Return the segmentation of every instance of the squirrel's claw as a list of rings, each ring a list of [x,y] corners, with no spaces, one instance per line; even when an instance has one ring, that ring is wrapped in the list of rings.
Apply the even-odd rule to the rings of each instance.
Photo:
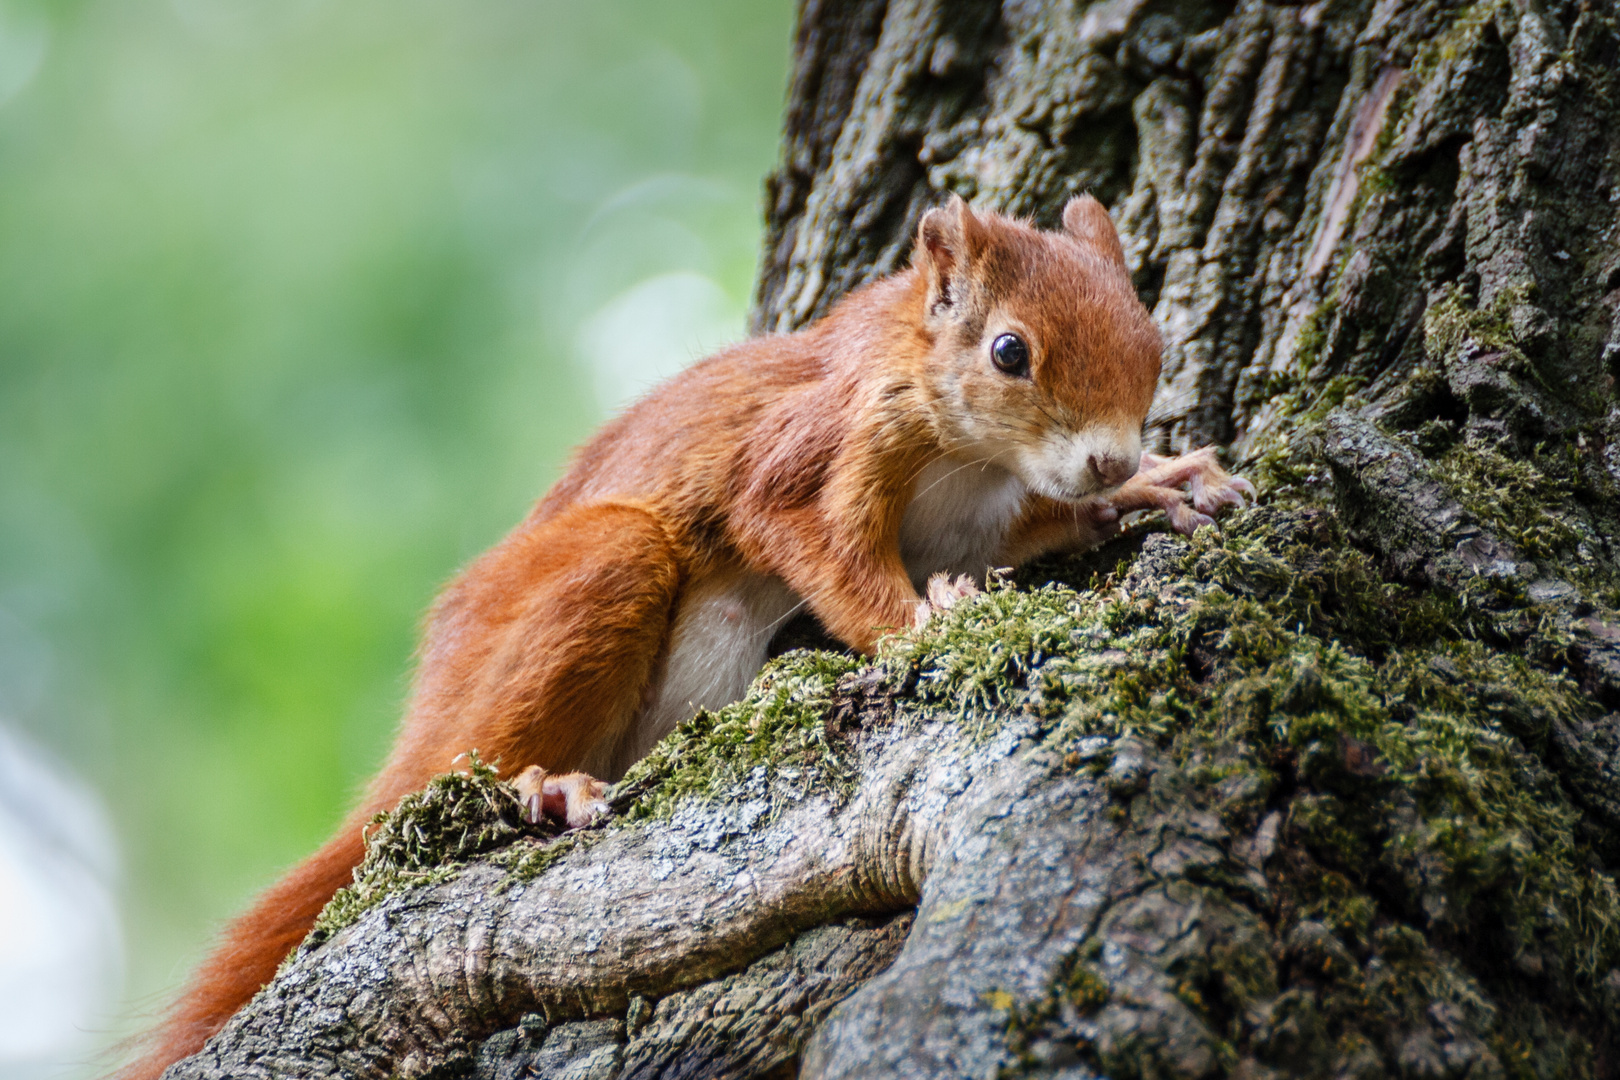
[[[538,823],[544,816],[563,820],[569,829],[582,828],[596,823],[611,812],[605,797],[608,785],[582,772],[552,775],[536,764],[524,770],[513,781],[530,823]]]

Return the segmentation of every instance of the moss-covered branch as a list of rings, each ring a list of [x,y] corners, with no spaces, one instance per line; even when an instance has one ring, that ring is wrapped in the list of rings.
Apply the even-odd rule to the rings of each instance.
[[[1013,1071],[1080,1061],[1121,1076],[1154,1067],[1189,1076],[1247,1061],[1324,1073],[1422,1047],[1499,1062],[1509,1047],[1536,1047],[1527,1059],[1557,1070],[1592,1053],[1620,943],[1620,899],[1579,804],[1537,754],[1551,734],[1602,720],[1573,682],[1470,641],[1463,607],[1383,580],[1323,512],[1259,510],[1189,541],[1150,533],[1123,576],[1023,592],[1007,585],[965,604],[915,638],[893,640],[876,666],[835,675],[847,662],[800,652],[778,661],[749,702],[693,724],[639,779],[640,793],[605,830],[579,836],[541,868],[527,862],[544,842],[527,838],[386,895],[323,943],[307,945],[265,994],[179,1075],[267,1075],[296,1063],[303,1075],[391,1075],[518,1050],[557,1053],[590,1022],[613,1037],[579,1043],[622,1075],[653,1051],[654,1019],[727,971],[789,970],[815,928],[917,909],[916,922],[889,968],[837,1007],[819,1030],[764,1044],[741,1076],[805,1050],[811,1074],[873,1076],[873,1047],[940,1076],[960,1061],[996,1061]],[[498,784],[480,774],[443,811],[458,822],[502,811]],[[824,1012],[894,952],[850,976],[826,973],[813,1005]],[[415,860],[405,829],[383,829],[373,855]],[[731,778],[719,787],[692,782],[704,765]],[[813,750],[770,723],[818,733]],[[732,767],[751,728],[762,743]]]

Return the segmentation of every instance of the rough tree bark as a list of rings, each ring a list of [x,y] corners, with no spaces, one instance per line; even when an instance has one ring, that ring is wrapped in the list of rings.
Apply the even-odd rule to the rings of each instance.
[[[380,828],[362,877],[272,983],[220,1036],[169,1076],[513,1076],[1600,1077],[1620,1073],[1620,616],[1620,75],[1620,34],[1613,0],[1102,0],[804,0],[781,166],[767,182],[767,235],[753,322],[762,331],[799,327],[853,286],[904,263],[917,217],[947,191],[1051,225],[1068,195],[1089,189],[1114,210],[1139,288],[1167,333],[1166,375],[1150,426],[1165,449],[1218,441],[1265,489],[1263,504],[1187,541],[1143,523],[1100,554],[1031,569],[866,663],[830,652],[792,652],[770,667],[747,700],[673,735],[622,787],[613,824],[557,841],[526,834],[506,793],[485,775],[439,781]]]

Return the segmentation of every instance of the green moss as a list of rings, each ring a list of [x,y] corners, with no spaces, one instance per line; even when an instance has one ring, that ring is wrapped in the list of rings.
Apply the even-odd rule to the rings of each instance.
[[[1527,557],[1553,566],[1597,602],[1611,607],[1620,602],[1620,583],[1608,558],[1608,538],[1616,523],[1600,511],[1615,504],[1617,491],[1607,470],[1598,466],[1593,456],[1604,441],[1590,426],[1568,433],[1562,440],[1534,445],[1528,453],[1512,453],[1474,437],[1449,440],[1434,462],[1436,476],[1477,521]],[[1536,368],[1517,345],[1509,314],[1525,300],[1524,290],[1502,290],[1488,309],[1474,308],[1455,285],[1424,314],[1425,349],[1436,364],[1451,363],[1468,342],[1500,355],[1504,371],[1539,379]],[[1558,389],[1558,396],[1568,397],[1568,390]],[[1523,600],[1503,606],[1525,606]]]
[[[1494,363],[1514,376],[1535,384],[1548,397],[1572,406],[1590,418],[1601,417],[1611,407],[1611,397],[1595,379],[1571,381],[1562,376],[1549,379],[1538,362],[1525,352],[1514,327],[1515,315],[1535,305],[1540,286],[1533,280],[1523,280],[1496,291],[1487,308],[1475,307],[1460,284],[1448,284],[1439,300],[1426,309],[1423,322],[1425,351],[1431,360],[1444,364],[1450,362],[1469,342],[1486,352],[1495,354]]]
[[[1251,830],[1264,813],[1283,814],[1283,841],[1299,854],[1274,884],[1287,919],[1324,928],[1302,947],[1314,991],[1289,986],[1261,944],[1232,939],[1177,977],[1177,991],[1237,1052],[1254,1052],[1247,1018],[1257,1009],[1296,1009],[1289,1023],[1317,1025],[1342,1056],[1367,1053],[1441,1000],[1462,1008],[1484,992],[1442,949],[1449,943],[1488,974],[1530,964],[1579,1003],[1620,958],[1620,900],[1612,877],[1579,841],[1579,814],[1534,752],[1552,723],[1579,724],[1594,708],[1570,682],[1469,640],[1459,604],[1384,582],[1372,560],[1351,548],[1328,512],[1247,510],[1189,539],[1154,537],[1136,562],[1090,577],[1097,587],[1081,591],[1055,584],[1021,590],[999,581],[912,634],[883,641],[876,671],[884,692],[960,718],[970,737],[987,738],[1006,717],[1022,712],[1044,725],[1046,742],[1078,769],[1100,764],[1079,754],[1084,737],[1133,735],[1155,741],[1211,808],[1237,830]],[[744,701],[687,722],[626,777],[622,791],[638,792],[619,823],[667,816],[684,798],[711,799],[746,789],[772,801],[816,788],[840,793],[854,778],[827,720],[862,662],[841,654],[796,651],[769,665]],[[392,890],[449,876],[459,861],[507,844],[495,858],[516,880],[531,878],[595,838],[577,833],[546,846],[524,838],[515,798],[477,764],[469,774],[442,778],[379,823],[356,881],[324,914],[319,934],[329,934]],[[999,996],[1015,1055],[1109,1001],[1109,984],[1082,951],[1035,1003]],[[1497,1017],[1485,1025],[1512,1046],[1524,1034]],[[1128,792],[1117,808],[1130,821]]]
[[[1354,883],[1347,874],[1327,868],[1318,863],[1296,869],[1296,898],[1302,902],[1299,911],[1301,917],[1320,922],[1355,955],[1364,955],[1371,946],[1372,935],[1378,920],[1378,908],[1376,902]],[[1301,827],[1295,806],[1291,827]]]
[[[1100,1010],[1111,998],[1111,992],[1107,983],[1098,973],[1093,965],[1081,961],[1071,965],[1064,982],[1064,994],[1082,1016]]]
[[[1062,1038],[1064,1029],[1078,1018],[1092,1015],[1109,1003],[1113,996],[1109,985],[1085,950],[1079,950],[1065,961],[1047,993],[1036,1001],[1020,1003],[1011,993],[995,988],[985,993],[984,1003],[1004,1017],[1006,1043],[1014,1062],[1001,1070],[1000,1076],[1017,1076],[1038,1063],[1039,1044],[1045,1039]],[[1088,1045],[1084,1055],[1093,1066],[1100,1064]]]
[[[366,856],[355,870],[353,883],[337,892],[318,917],[305,946],[318,945],[386,897],[404,889],[449,880],[468,859],[549,827],[529,825],[515,790],[473,754],[466,771],[444,774],[432,780],[423,791],[405,796],[393,811],[377,815],[366,830]]]
[[[1324,764],[1315,784],[1343,792],[1333,816],[1341,830],[1363,832],[1363,843],[1323,844],[1324,861],[1350,870],[1370,855],[1387,883],[1398,883],[1411,916],[1446,938],[1485,934],[1514,958],[1535,956],[1539,965],[1557,964],[1580,985],[1590,987],[1620,958],[1620,898],[1612,878],[1575,837],[1579,815],[1551,776],[1503,721],[1503,702],[1523,716],[1539,714],[1569,723],[1591,711],[1575,686],[1471,642],[1442,647],[1400,651],[1379,667],[1342,658],[1324,676],[1328,706],[1288,720],[1280,734],[1301,752],[1301,772],[1310,775],[1313,748]],[[1342,767],[1344,752],[1331,741],[1345,735],[1367,740],[1383,769],[1366,778]],[[1354,801],[1378,798],[1374,815],[1356,811]]]
[[[1540,448],[1527,456],[1511,457],[1494,448],[1463,440],[1444,453],[1436,464],[1436,474],[1464,507],[1488,528],[1517,547],[1527,558],[1569,561],[1583,543],[1594,543],[1598,540],[1555,511],[1567,507],[1575,483],[1568,460],[1550,455]]]
[[[1461,286],[1454,283],[1447,286],[1441,298],[1426,309],[1423,320],[1425,350],[1432,359],[1443,363],[1470,340],[1487,349],[1513,353],[1522,359],[1509,320],[1511,306],[1523,300],[1523,296],[1510,290],[1502,290],[1490,309],[1480,310],[1471,304]]]
[[[1292,918],[1318,922],[1332,943],[1312,951],[1309,1001],[1297,1003],[1346,1055],[1361,1054],[1424,1020],[1435,1001],[1472,1011],[1487,997],[1477,978],[1515,978],[1530,969],[1572,1008],[1595,1008],[1597,983],[1620,959],[1620,897],[1613,876],[1580,839],[1580,813],[1535,753],[1549,729],[1591,718],[1596,708],[1570,680],[1467,639],[1467,613],[1455,602],[1383,582],[1371,560],[1350,548],[1327,514],[1264,509],[1230,517],[1224,530],[1148,548],[1151,575],[1114,577],[1089,594],[1055,587],[1009,595],[994,589],[889,656],[915,665],[920,696],[959,711],[983,731],[985,707],[1018,707],[1048,720],[1048,741],[1077,769],[1095,763],[1078,752],[1085,737],[1131,735],[1155,740],[1225,821],[1247,830],[1271,809],[1283,812],[1285,840],[1299,852],[1275,886]],[[1278,997],[1270,958],[1238,942],[1182,976],[1178,993],[1231,1040],[1246,1039],[1240,1017]],[[1047,1025],[1051,1000],[1007,1004],[1015,1050]],[[1489,1014],[1479,1028],[1501,1034],[1534,1018]],[[1468,958],[1471,975],[1436,946]],[[996,619],[1009,623],[1006,641],[996,642]]]
[[[734,795],[739,785],[752,776],[801,782],[805,789],[820,788],[841,794],[854,782],[851,768],[827,734],[826,717],[838,679],[860,667],[859,660],[844,654],[812,650],[794,650],[766,665],[744,699],[717,711],[704,711],[681,725],[625,776],[620,787],[645,790],[621,815],[623,821],[636,821],[667,816],[683,799]],[[766,783],[762,790],[776,813],[781,796],[777,785]]]
[[[1166,738],[1209,710],[1210,674],[1196,672],[1188,659],[1195,646],[1222,665],[1221,693],[1242,696],[1247,685],[1236,673],[1258,667],[1268,692],[1275,677],[1268,668],[1298,641],[1302,632],[1349,641],[1370,655],[1381,656],[1397,643],[1455,638],[1456,605],[1384,583],[1369,557],[1350,548],[1326,515],[1250,511],[1229,517],[1226,533],[1203,529],[1175,557],[1181,579],[1151,595],[1133,593],[1117,573],[1086,593],[1051,584],[1025,592],[994,582],[985,593],[964,602],[917,634],[885,640],[880,654],[886,663],[910,668],[917,700],[953,709],[981,738],[1013,704],[1057,721],[1051,738],[1058,743],[1094,733]]]
[[[1014,702],[1030,673],[1055,658],[1081,653],[1084,646],[1098,640],[1096,628],[1085,625],[1095,620],[1095,605],[1067,586],[1049,584],[1028,591],[1016,589],[1003,579],[992,579],[983,593],[964,600],[917,632],[889,637],[879,644],[879,659],[892,668],[909,668],[915,675],[913,696],[920,701],[953,709],[964,719],[977,716],[984,722],[994,723],[994,710]],[[985,731],[982,722],[974,728],[981,735]]]
[[[1400,181],[1390,176],[1385,164],[1414,102],[1417,90],[1431,84],[1442,66],[1451,64],[1480,49],[1489,27],[1502,12],[1513,18],[1510,6],[1501,0],[1481,0],[1434,12],[1438,22],[1423,38],[1390,102],[1384,123],[1363,170],[1364,182],[1381,190],[1399,191]]]
[[[1275,412],[1266,434],[1257,442],[1244,472],[1272,501],[1284,505],[1307,505],[1317,503],[1320,483],[1327,469],[1306,447],[1310,436],[1330,413],[1356,397],[1366,386],[1366,378],[1359,374],[1338,374],[1321,381],[1310,381],[1307,373],[1317,362],[1326,330],[1322,327],[1312,339],[1302,342],[1301,349],[1309,345],[1312,352],[1299,354],[1300,375],[1277,381],[1273,392],[1267,396]],[[1330,306],[1324,303],[1318,314]]]
[[[1262,435],[1252,448],[1243,472],[1274,500],[1293,503],[1298,495],[1312,491],[1320,473],[1318,463],[1300,452],[1299,435],[1315,427],[1332,410],[1344,404],[1366,385],[1364,375],[1329,372],[1325,354],[1339,306],[1339,271],[1348,255],[1349,244],[1332,273],[1325,297],[1305,315],[1292,342],[1288,369],[1270,374],[1253,396],[1269,410]],[[1356,213],[1365,197],[1363,191],[1358,197]]]
[[[592,845],[608,833],[604,830],[594,829],[590,831],[573,831],[549,841],[521,839],[493,855],[491,861],[505,869],[510,880],[518,882],[533,881],[563,857]]]

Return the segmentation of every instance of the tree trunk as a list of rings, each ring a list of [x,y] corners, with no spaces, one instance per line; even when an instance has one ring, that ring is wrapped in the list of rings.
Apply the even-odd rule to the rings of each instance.
[[[1620,33],[1612,0],[1325,0],[1300,6],[1243,0],[1107,0],[1089,3],[804,0],[781,166],[767,182],[767,234],[753,323],[766,332],[803,326],[853,286],[904,265],[919,214],[948,192],[1052,226],[1066,197],[1089,189],[1113,209],[1139,289],[1167,335],[1165,375],[1150,426],[1163,449],[1221,442],[1265,490],[1263,504],[1187,541],[1142,522],[1099,554],[1028,569],[865,663],[832,652],[792,652],[769,667],[746,701],[684,727],[621,785],[613,823],[548,844],[486,774],[440,780],[381,827],[360,878],[270,986],[201,1053],[169,1076],[940,1077],[1603,1077],[1620,1073],[1620,712],[1620,317]]]

